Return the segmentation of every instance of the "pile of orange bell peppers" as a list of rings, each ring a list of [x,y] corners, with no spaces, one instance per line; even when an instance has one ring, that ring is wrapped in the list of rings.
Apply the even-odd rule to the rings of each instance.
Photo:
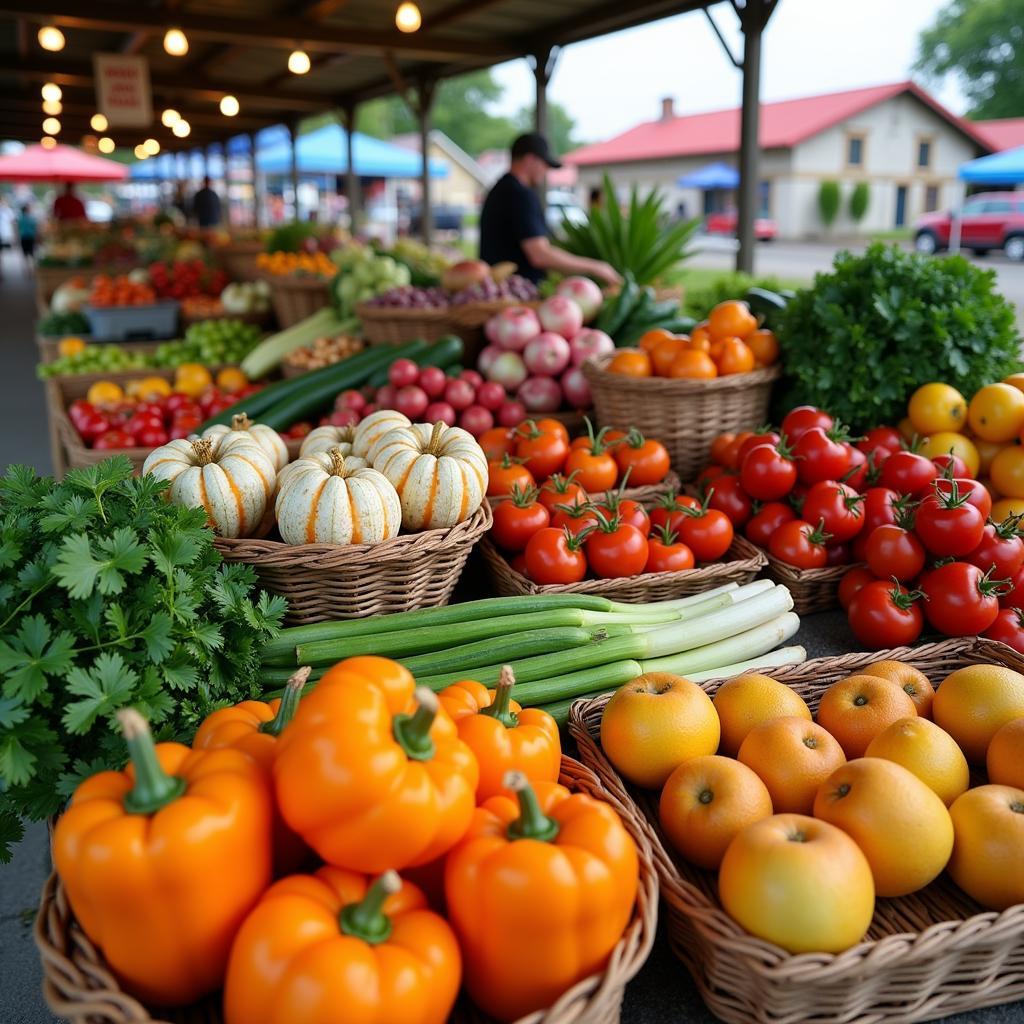
[[[482,1011],[507,1022],[548,1006],[578,981],[603,968],[630,919],[637,888],[637,850],[612,808],[557,784],[561,754],[557,725],[544,711],[522,709],[511,698],[514,680],[506,669],[495,691],[465,680],[435,695],[395,661],[365,655],[340,662],[302,697],[308,671],[296,673],[279,702],[250,701],[212,713],[199,728],[193,746],[154,742],[137,712],[119,713],[131,761],[123,772],[103,772],[82,783],[55,829],[54,856],[73,911],[126,989],[157,1006],[182,1006],[223,986],[225,1024],[340,1024],[369,1021],[391,1024],[444,1024],[463,984]],[[428,882],[431,900],[411,877]]]

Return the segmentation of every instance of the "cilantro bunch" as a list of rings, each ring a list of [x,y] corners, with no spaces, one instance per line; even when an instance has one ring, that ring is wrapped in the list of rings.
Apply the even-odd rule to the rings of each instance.
[[[254,593],[255,575],[248,565],[223,565],[203,510],[179,507],[164,500],[165,483],[151,477],[133,478],[130,461],[120,456],[90,468],[73,470],[59,483],[23,466],[10,467],[0,485],[0,862],[9,858],[9,845],[21,836],[21,819],[42,819],[56,812],[84,776],[125,763],[124,747],[113,723],[113,712],[130,704],[151,722],[157,738],[190,740],[198,721],[216,706],[259,695],[260,648],[279,630],[285,609],[284,599]]]

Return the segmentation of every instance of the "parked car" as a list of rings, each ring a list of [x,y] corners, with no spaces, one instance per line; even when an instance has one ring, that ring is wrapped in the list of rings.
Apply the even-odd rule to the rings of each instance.
[[[707,234],[723,235],[735,238],[737,234],[738,214],[736,210],[727,210],[707,215],[705,222],[705,230]],[[772,241],[778,236],[778,225],[773,219],[765,217],[757,217],[754,223],[754,231],[755,239],[759,241]]]
[[[966,199],[961,211],[961,247],[981,256],[994,249],[1002,249],[1007,257],[1016,261],[1024,260],[1024,195],[1010,192],[995,192],[972,195]],[[915,226],[915,246],[918,252],[930,254],[949,247],[952,222],[952,211],[938,211],[922,215]]]
[[[443,205],[433,205],[432,210],[432,227],[434,231],[461,234],[462,230],[464,213],[463,208]],[[412,234],[419,234],[422,229],[422,214],[420,206],[416,206],[411,209],[409,217],[409,229]]]
[[[546,218],[549,231],[556,235],[560,232],[563,220],[567,220],[572,224],[584,223],[587,219],[587,214],[571,191],[551,189],[546,193]]]

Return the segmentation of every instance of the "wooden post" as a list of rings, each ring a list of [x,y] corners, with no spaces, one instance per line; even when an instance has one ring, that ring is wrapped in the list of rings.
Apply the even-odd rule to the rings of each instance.
[[[357,120],[357,104],[349,103],[344,107],[342,112],[343,124],[346,135],[346,183],[345,187],[350,220],[350,232],[355,235],[360,224],[361,202],[359,177],[355,164],[354,138]]]
[[[429,246],[432,238],[432,205],[429,152],[430,114],[434,99],[436,83],[425,78],[420,81],[417,93],[421,154],[421,232],[424,243]]]
[[[299,209],[298,188],[299,182],[297,148],[297,123],[291,120],[287,125],[289,134],[290,144],[291,168],[291,181],[293,190],[294,216],[294,220],[299,220]]]
[[[258,182],[258,175],[256,155],[256,145],[257,133],[251,131],[247,136],[249,144],[249,164],[252,188],[252,226],[258,228],[260,224],[260,208]]]
[[[547,137],[549,124],[548,113],[547,88],[556,67],[560,54],[560,48],[555,46],[532,55],[529,59],[535,77],[535,108],[534,125],[535,131]],[[546,208],[546,180],[537,189],[542,208]]]

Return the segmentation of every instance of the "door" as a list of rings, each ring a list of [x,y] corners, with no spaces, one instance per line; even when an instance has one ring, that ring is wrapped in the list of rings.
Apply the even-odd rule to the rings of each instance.
[[[906,222],[906,216],[907,194],[908,190],[906,185],[898,185],[896,191],[896,203],[894,227],[899,228],[905,227]]]
[[[985,244],[986,232],[986,200],[973,196],[965,201],[962,209],[961,240],[962,244],[966,246]]]

